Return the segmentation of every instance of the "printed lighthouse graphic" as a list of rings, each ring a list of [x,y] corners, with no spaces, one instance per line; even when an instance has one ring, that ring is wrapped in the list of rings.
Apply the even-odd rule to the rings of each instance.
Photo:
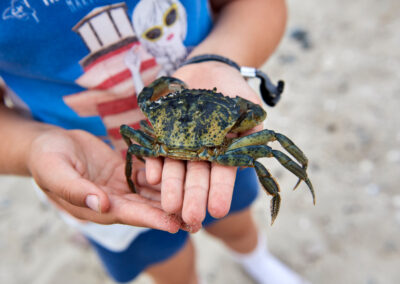
[[[132,28],[131,22],[127,14],[125,2],[94,9],[79,22],[73,29],[83,40],[90,52],[90,53],[79,62],[85,72],[75,81],[87,90],[64,97],[64,102],[82,117],[95,116],[100,116],[104,124],[111,142],[115,148],[121,150],[127,148],[119,133],[119,126],[124,123],[138,129],[139,121],[145,118],[138,107],[137,102],[133,76],[130,70],[125,63],[127,56],[131,56],[132,48],[141,49],[140,43]],[[155,79],[160,70],[154,58],[144,50],[140,53],[140,65],[139,72],[140,80],[146,86]]]

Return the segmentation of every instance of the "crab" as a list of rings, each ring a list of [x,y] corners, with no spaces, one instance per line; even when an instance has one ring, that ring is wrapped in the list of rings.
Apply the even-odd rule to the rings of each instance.
[[[281,202],[279,185],[266,168],[257,159],[266,157],[274,158],[283,166],[299,178],[295,190],[302,180],[308,185],[315,205],[315,196],[312,184],[306,172],[308,160],[301,150],[285,135],[267,129],[245,136],[233,138],[228,138],[230,133],[241,133],[252,128],[266,119],[266,113],[261,106],[240,97],[231,98],[217,92],[217,90],[189,89],[183,81],[172,77],[161,77],[142,90],[138,96],[138,105],[150,123],[145,120],[140,121],[141,130],[136,130],[126,125],[121,125],[120,132],[128,146],[125,171],[127,182],[132,192],[136,192],[135,186],[132,180],[132,159],[134,155],[141,160],[145,157],[167,157],[175,159],[197,161],[203,160],[229,166],[246,167],[254,167],[260,182],[267,194],[272,196],[270,206],[272,224],[275,220],[278,214]],[[273,149],[266,144],[276,140],[297,162],[281,151]]]

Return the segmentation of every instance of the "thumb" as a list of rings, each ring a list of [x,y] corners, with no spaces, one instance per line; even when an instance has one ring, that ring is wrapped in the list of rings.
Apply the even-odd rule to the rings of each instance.
[[[110,202],[106,193],[93,183],[80,175],[71,163],[60,157],[52,157],[51,162],[49,161],[43,165],[37,168],[41,169],[34,177],[39,186],[44,190],[55,194],[67,202],[73,205],[86,208],[89,208],[99,213],[103,213],[108,211],[110,207]]]

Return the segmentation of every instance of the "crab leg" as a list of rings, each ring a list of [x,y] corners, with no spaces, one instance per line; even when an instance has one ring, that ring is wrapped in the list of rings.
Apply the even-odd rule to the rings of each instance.
[[[140,129],[144,132],[150,135],[153,135],[154,137],[154,131],[150,124],[145,120],[141,120],[140,123]]]
[[[259,180],[267,194],[273,195],[270,205],[271,215],[271,225],[275,220],[279,211],[281,199],[279,192],[280,191],[279,186],[275,180],[271,175],[267,169],[260,163],[256,161],[252,156],[244,154],[231,154],[227,155],[221,155],[216,158],[216,162],[224,165],[235,166],[245,166],[254,167],[258,176]]]
[[[126,159],[125,174],[127,181],[129,187],[133,193],[137,193],[133,182],[131,178],[132,170],[132,155],[135,155],[140,160],[144,161],[142,157],[154,156],[157,154],[151,149],[153,146],[154,138],[148,135],[140,130],[136,130],[126,125],[121,125],[120,132],[124,140],[128,146],[128,150],[126,155]],[[134,144],[132,143],[132,139],[133,140],[141,145]]]
[[[308,165],[308,159],[304,154],[289,138],[282,134],[275,132],[271,130],[266,129],[240,138],[234,139],[227,149],[227,150],[231,150],[246,146],[253,145],[263,145],[273,141],[278,141],[282,147],[292,155],[302,166],[305,171]],[[295,190],[302,180],[300,178],[294,188]]]
[[[154,142],[154,138],[148,135],[144,132],[140,130],[136,130],[126,125],[121,125],[120,129],[120,133],[127,144],[128,146],[132,145],[132,143],[131,139],[132,139],[141,145],[146,147],[148,148],[152,148],[152,143]]]
[[[133,182],[131,177],[132,173],[132,156],[134,155],[138,157],[140,159],[142,159],[142,157],[156,157],[157,153],[153,150],[136,144],[131,144],[128,149],[126,156],[125,176],[129,187],[133,193],[137,193]]]
[[[287,169],[297,176],[300,180],[304,180],[308,186],[311,192],[313,198],[313,202],[315,205],[315,195],[312,184],[307,175],[305,168],[301,167],[288,156],[282,152],[277,150],[273,150],[271,147],[264,145],[251,145],[226,151],[225,154],[220,156],[224,159],[229,159],[229,157],[240,155],[247,155],[255,159],[263,157],[273,157],[281,164]],[[230,165],[235,165],[234,163]]]

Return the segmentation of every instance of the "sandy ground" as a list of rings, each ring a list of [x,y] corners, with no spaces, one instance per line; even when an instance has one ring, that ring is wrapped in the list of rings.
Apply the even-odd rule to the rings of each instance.
[[[270,109],[266,127],[287,134],[306,152],[310,160],[310,174],[317,193],[317,205],[313,207],[308,189],[303,185],[295,192],[290,191],[296,179],[273,161],[265,161],[281,184],[283,201],[279,217],[273,227],[269,225],[268,198],[262,194],[254,206],[254,213],[259,225],[267,234],[270,250],[313,283],[346,283],[381,284],[400,283],[400,193],[398,189],[400,182],[400,120],[399,116],[400,98],[400,2],[396,0],[319,1],[315,0],[299,1],[289,0],[290,19],[286,35],[279,49],[264,68],[272,77],[285,79],[288,87],[278,108]],[[54,210],[40,204],[27,179],[11,177],[0,177],[0,283],[30,283],[37,284],[68,283],[113,283],[105,274],[93,252],[58,217]],[[238,283],[253,283],[239,267],[232,262],[222,245],[201,231],[194,236],[198,251],[198,271],[211,284]],[[132,283],[141,284],[152,283],[146,276],[142,276]]]

